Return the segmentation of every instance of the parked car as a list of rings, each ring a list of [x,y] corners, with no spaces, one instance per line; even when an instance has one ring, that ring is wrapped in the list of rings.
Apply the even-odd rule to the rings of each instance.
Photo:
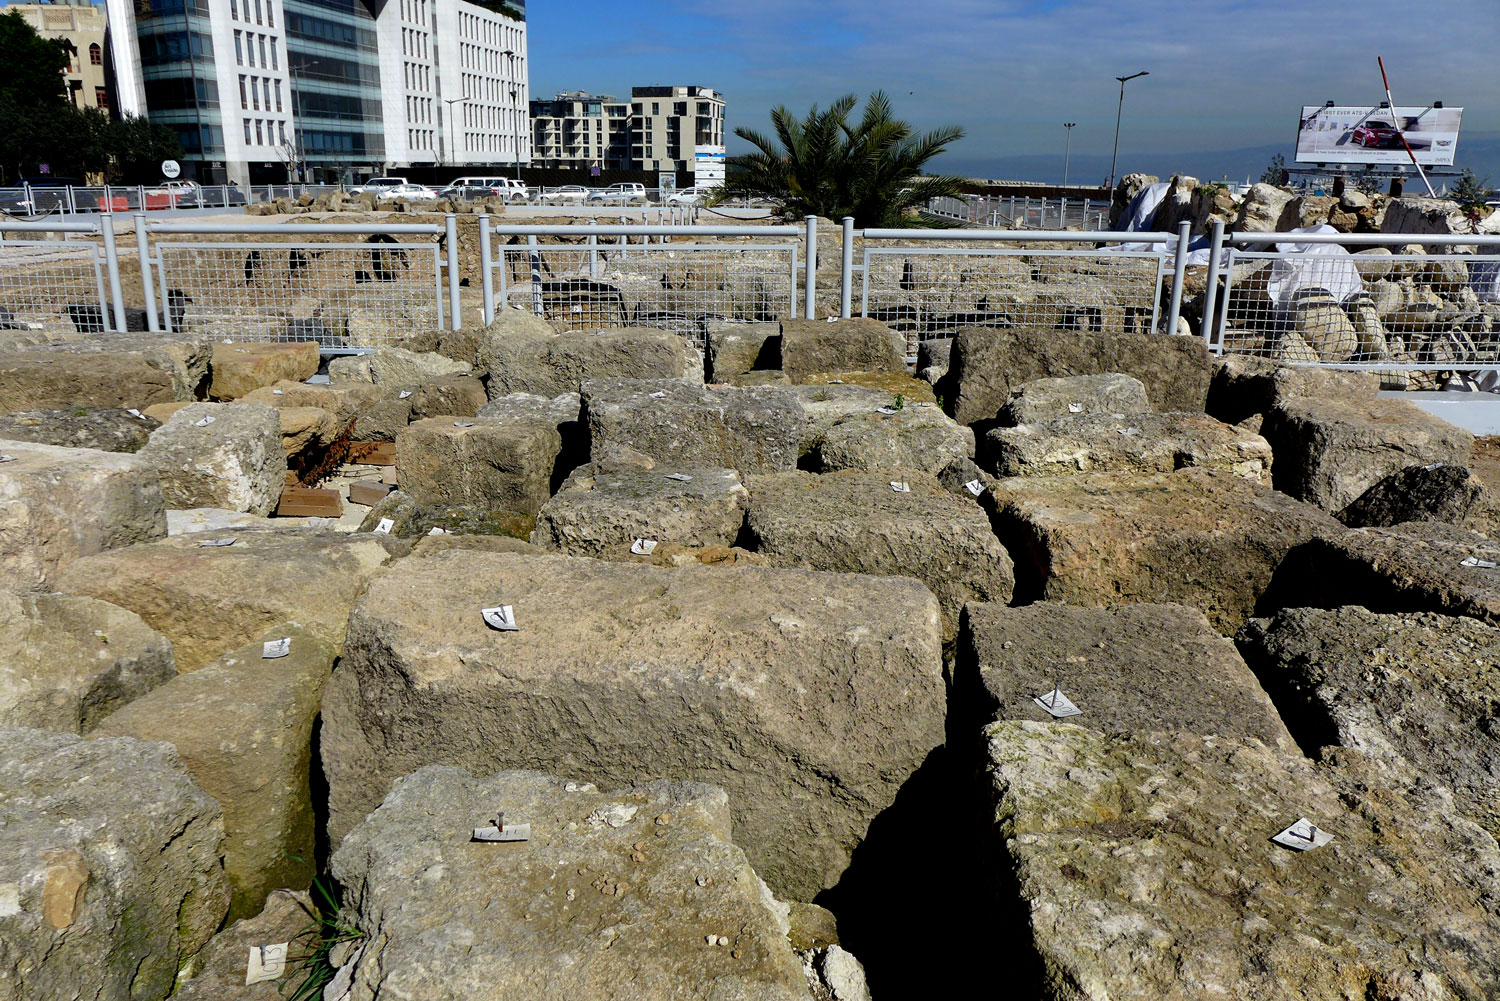
[[[157,208],[185,206],[189,201],[196,203],[200,198],[200,188],[195,182],[188,180],[170,180],[145,191],[146,201],[145,208]]]
[[[1359,125],[1351,132],[1351,143],[1368,148],[1386,148],[1400,145],[1400,133],[1391,123],[1378,120],[1370,120]]]
[[[420,201],[435,200],[439,197],[438,193],[431,188],[424,185],[409,183],[403,183],[392,187],[385,188],[379,195],[383,198],[399,198],[411,201]]]
[[[701,205],[706,201],[711,189],[696,187],[687,187],[689,188],[678,189],[666,195],[663,200],[667,205]]]
[[[528,200],[529,191],[525,183],[516,178],[475,176],[458,178],[438,192],[440,197],[449,198],[469,199],[489,197],[500,197],[508,202]]]
[[[647,199],[646,190],[643,183],[636,182],[615,183],[606,189],[592,191],[588,196],[588,201],[598,203],[606,203],[627,204],[637,202],[645,203]]]
[[[237,185],[215,185],[206,187],[200,186],[196,192],[182,196],[177,202],[178,208],[202,208],[246,205],[248,200],[245,191]]]
[[[349,190],[351,194],[361,194],[368,193],[380,196],[387,195],[389,189],[409,183],[405,177],[377,177],[371,178],[362,184]]]
[[[556,203],[581,203],[590,197],[589,189],[578,185],[566,185],[548,190],[540,196],[539,200],[543,202]]]

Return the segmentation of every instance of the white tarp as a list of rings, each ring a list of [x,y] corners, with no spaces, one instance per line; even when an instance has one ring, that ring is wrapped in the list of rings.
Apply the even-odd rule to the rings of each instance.
[[[1155,216],[1170,186],[1170,182],[1157,182],[1144,187],[1132,198],[1120,220],[1119,231],[1136,232],[1150,230]]]
[[[1475,261],[1468,264],[1470,284],[1481,302],[1490,303],[1500,303],[1500,261]]]
[[[1266,293],[1279,308],[1290,308],[1301,292],[1311,289],[1321,289],[1341,303],[1364,291],[1363,283],[1349,251],[1341,245],[1329,243],[1298,243],[1289,241],[1275,243],[1277,253],[1294,255],[1273,260]],[[1331,225],[1292,229],[1287,235],[1337,233]]]

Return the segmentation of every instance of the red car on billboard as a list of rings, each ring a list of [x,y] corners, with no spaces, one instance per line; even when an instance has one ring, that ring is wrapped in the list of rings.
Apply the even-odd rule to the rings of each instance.
[[[1352,129],[1351,142],[1367,148],[1387,148],[1400,145],[1400,132],[1390,123],[1377,120],[1372,120],[1363,123]]]

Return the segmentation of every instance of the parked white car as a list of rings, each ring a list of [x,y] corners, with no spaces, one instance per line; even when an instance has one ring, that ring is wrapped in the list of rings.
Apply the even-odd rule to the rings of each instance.
[[[381,198],[399,198],[411,201],[420,201],[435,200],[439,197],[438,193],[431,188],[424,185],[409,183],[405,183],[385,189],[379,193]]]
[[[350,189],[350,194],[360,194],[369,193],[384,197],[390,189],[409,183],[405,177],[377,177],[371,178],[363,184]]]
[[[711,189],[695,187],[689,187],[676,190],[666,195],[663,200],[667,205],[702,205],[706,200]]]
[[[589,190],[583,186],[573,185],[566,185],[545,191],[540,197],[539,201],[553,203],[583,203],[589,196]]]
[[[489,197],[500,197],[507,202],[528,200],[529,190],[523,181],[513,178],[491,176],[459,177],[438,192],[440,197],[469,199]]]
[[[588,201],[598,203],[630,204],[638,201],[642,203],[646,202],[647,196],[644,184],[636,182],[624,182],[611,185],[609,188],[591,192],[588,196]]]

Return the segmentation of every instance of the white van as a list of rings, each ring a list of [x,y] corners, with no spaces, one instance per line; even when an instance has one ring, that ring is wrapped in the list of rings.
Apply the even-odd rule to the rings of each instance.
[[[518,179],[492,176],[459,177],[439,192],[441,197],[470,199],[497,196],[501,197],[506,201],[525,201],[528,197],[529,193],[525,184]]]

